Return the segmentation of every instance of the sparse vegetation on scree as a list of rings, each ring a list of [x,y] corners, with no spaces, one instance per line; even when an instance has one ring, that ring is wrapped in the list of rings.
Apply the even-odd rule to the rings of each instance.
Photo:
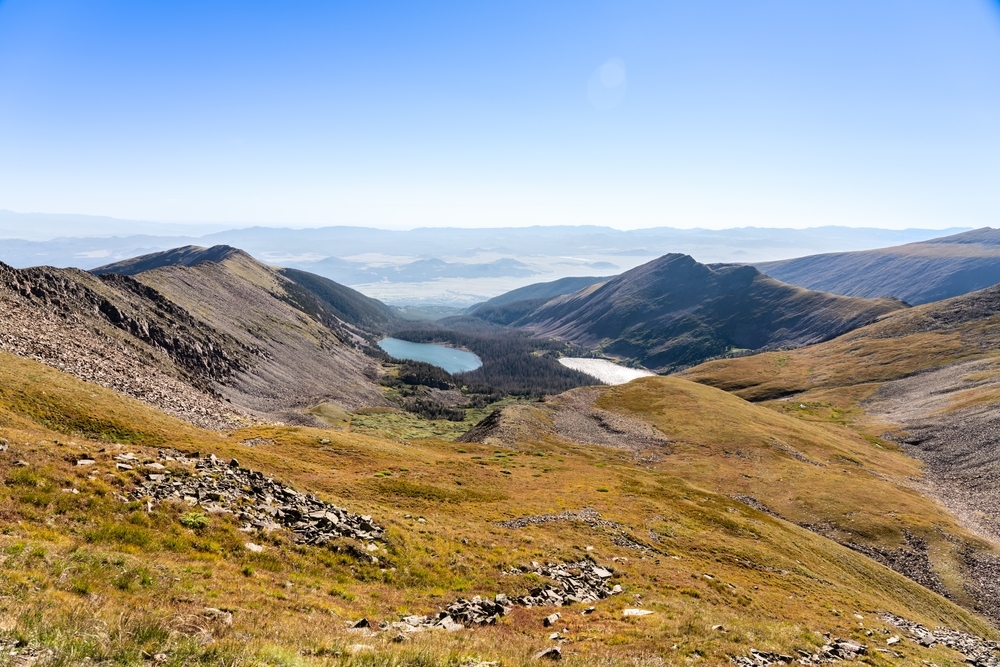
[[[944,625],[990,638],[995,632],[977,616],[848,548],[727,496],[727,475],[738,479],[743,461],[761,461],[747,472],[753,478],[776,456],[778,478],[810,466],[773,448],[767,434],[778,428],[783,441],[832,468],[835,456],[850,456],[875,473],[901,477],[915,473],[909,460],[834,425],[822,430],[710,389],[679,380],[652,378],[605,391],[601,409],[648,417],[678,448],[657,460],[635,459],[625,451],[567,442],[551,432],[509,448],[435,438],[399,439],[332,429],[262,426],[220,433],[197,429],[134,401],[22,358],[0,355],[0,512],[5,519],[0,540],[0,608],[1,646],[52,664],[471,665],[494,661],[506,665],[530,665],[536,652],[559,643],[567,665],[722,664],[753,647],[785,653],[820,650],[825,632],[875,647],[896,631],[877,616],[882,609],[929,626]],[[384,539],[367,543],[341,537],[318,546],[299,544],[287,529],[243,531],[240,517],[181,499],[151,503],[126,499],[139,483],[158,474],[180,481],[195,471],[158,453],[176,451],[238,459],[240,468],[263,471],[294,489],[371,518],[386,529]],[[460,597],[524,594],[539,584],[534,575],[510,574],[512,567],[533,562],[574,562],[588,558],[611,570],[623,593],[598,603],[593,613],[583,615],[584,605],[514,609],[492,626],[406,634],[376,628],[410,614],[433,614]],[[920,516],[961,536],[947,516],[907,488],[885,481],[882,502],[897,516]],[[905,661],[948,663],[959,655],[946,647],[925,648],[910,642],[898,648]],[[835,512],[856,512],[871,499],[843,491],[864,488],[849,477],[828,482],[840,503]],[[781,512],[796,506],[795,498],[779,502],[779,480],[742,482]],[[101,429],[51,415],[72,415],[83,407]],[[879,666],[899,660],[872,651],[865,659]],[[646,617],[624,616],[625,607],[652,611]],[[556,610],[562,617],[549,629],[541,621]],[[882,535],[875,529],[858,538],[878,542]],[[365,617],[375,629],[349,629]]]

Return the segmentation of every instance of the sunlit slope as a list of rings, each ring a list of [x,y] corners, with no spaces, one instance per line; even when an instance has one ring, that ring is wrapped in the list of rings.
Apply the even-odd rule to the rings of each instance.
[[[995,484],[1000,468],[1000,453],[997,448],[997,407],[1000,402],[1000,288],[996,287],[908,310],[821,345],[799,350],[703,364],[683,374],[691,379],[728,390],[806,422],[846,424],[858,431],[903,443],[905,451],[925,463],[921,485],[968,527],[996,544],[1000,543],[1000,488]],[[981,555],[972,549],[960,555],[966,579],[978,582],[969,591],[983,610],[1000,619],[996,554]]]
[[[625,594],[600,602],[591,616],[566,606],[558,629],[567,628],[563,660],[570,664],[635,665],[652,655],[722,664],[751,648],[814,651],[826,631],[877,647],[885,642],[875,611],[887,610],[932,626],[942,624],[989,636],[992,630],[979,618],[848,548],[726,497],[732,493],[749,493],[795,521],[856,510],[851,533],[892,542],[897,534],[876,506],[895,512],[904,526],[915,513],[950,531],[949,518],[922,505],[920,497],[864,471],[893,476],[913,473],[904,458],[763,410],[717,391],[674,379],[652,379],[605,391],[600,406],[649,418],[675,441],[661,462],[635,461],[618,450],[574,444],[547,436],[504,449],[433,440],[397,441],[332,430],[260,427],[220,435],[165,417],[139,403],[23,359],[2,355],[0,359],[0,435],[8,446],[0,455],[0,514],[5,525],[0,540],[0,636],[18,637],[30,648],[52,649],[65,661],[99,660],[136,664],[162,652],[166,663],[343,664],[355,643],[374,647],[374,656],[352,658],[358,664],[389,664],[388,655],[413,664],[460,664],[471,658],[521,665],[550,642],[541,621],[553,608],[518,609],[494,627],[417,634],[397,645],[392,631],[370,635],[346,630],[346,624],[366,615],[373,623],[438,610],[459,596],[525,593],[531,579],[501,574],[514,565],[534,561],[575,561],[588,556],[614,569]],[[295,545],[284,532],[241,534],[231,514],[210,514],[205,528],[186,528],[187,505],[120,501],[144,472],[118,469],[112,457],[125,452],[151,458],[167,447],[230,458],[351,511],[369,514],[388,530],[372,564],[363,545],[345,539],[325,548]],[[834,472],[835,455],[855,458],[836,490],[769,443],[773,436]],[[506,529],[496,522],[526,516],[575,512],[590,507],[612,524],[559,521]],[[958,653],[908,644],[900,647],[909,660],[957,661]],[[622,609],[639,605],[655,613],[647,618],[623,620]],[[210,617],[207,607],[232,613],[232,625]],[[248,540],[265,547],[261,554],[246,549]]]
[[[566,414],[581,413],[590,422],[613,432],[628,428],[614,422],[614,414],[624,414],[653,425],[669,445],[630,452],[637,462],[660,459],[654,467],[708,491],[737,498],[871,556],[972,609],[992,612],[991,593],[980,585],[966,558],[971,551],[993,554],[992,546],[963,529],[955,518],[919,490],[922,476],[919,462],[902,454],[895,444],[858,433],[827,418],[806,421],[746,401],[728,393],[679,378],[652,377],[615,387],[572,391],[541,405],[507,407],[493,432],[504,436],[485,442],[538,438],[557,442],[586,437]],[[568,397],[598,391],[592,409]],[[589,441],[598,441],[601,434],[595,431]]]
[[[320,319],[327,315],[355,326],[378,329],[392,323],[398,316],[391,308],[354,290],[317,275],[293,269],[277,269],[289,280],[283,284],[284,290],[300,309]],[[196,246],[185,246],[135,257],[93,269],[90,272],[97,275],[116,274],[132,276],[159,268],[174,266],[191,267],[203,263],[218,263],[244,253],[228,245],[217,245],[208,248]]]
[[[98,278],[80,270],[40,267],[18,270],[0,264],[0,350],[35,359],[87,381],[94,382],[146,402],[169,413],[206,426],[225,427],[247,419],[246,414],[219,401],[211,387],[227,381],[249,362],[254,350],[198,320],[154,290],[122,275]]]
[[[877,322],[827,342],[791,351],[773,352],[747,357],[709,362],[681,373],[682,377],[730,391],[750,400],[766,400],[813,390],[837,389],[856,400],[875,390],[875,383],[896,379],[920,371],[942,367],[957,361],[996,356],[1000,340],[1000,287],[994,287],[963,296],[894,313]],[[853,392],[844,392],[843,388],[854,388]]]
[[[837,424],[807,422],[761,407],[724,392],[678,378],[646,378],[603,390],[596,407],[636,416],[656,426],[672,443],[663,467],[687,481],[717,493],[754,498],[779,515],[795,523],[810,526],[840,542],[894,548],[905,544],[904,531],[931,541],[942,541],[941,530],[960,536],[964,535],[951,517],[910,485],[920,477],[920,463],[898,452],[892,444],[865,437]],[[948,573],[947,548],[942,544],[940,572]]]

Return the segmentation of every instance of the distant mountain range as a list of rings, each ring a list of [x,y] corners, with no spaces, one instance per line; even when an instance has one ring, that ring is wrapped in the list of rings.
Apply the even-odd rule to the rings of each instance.
[[[232,228],[232,224],[196,222],[192,223],[170,223],[124,219],[102,216],[71,214],[23,213],[0,209],[0,239],[20,239],[38,242],[50,241],[56,239],[142,235],[153,235],[169,237],[188,235],[202,235]]]
[[[831,251],[848,252],[921,241],[955,231],[860,229],[834,226],[808,229],[743,228],[718,230],[658,228],[623,231],[600,226],[544,226],[521,228],[426,228],[398,231],[346,226],[298,229],[257,226],[225,230],[210,226],[163,224],[78,216],[56,216],[0,212],[0,261],[14,267],[49,266],[89,269],[143,255],[190,245],[204,246],[227,245],[240,248],[263,263],[301,270],[361,289],[366,294],[393,305],[415,307],[427,313],[446,306],[457,312],[527,284],[580,276],[611,276],[668,253],[685,253],[704,263],[754,263]]]
[[[764,273],[785,282],[803,287],[842,295],[862,297],[894,297],[913,305],[927,303],[985,288],[1000,282],[1000,229],[983,228],[954,235],[898,246],[865,251],[821,254],[787,260],[754,264]]]
[[[240,248],[263,261],[320,273],[311,264],[334,257],[349,263],[330,268],[350,270],[380,263],[359,258],[371,253],[405,259],[381,264],[404,264],[419,260],[439,259],[451,263],[475,262],[478,256],[506,257],[528,264],[528,257],[544,257],[551,266],[578,266],[596,271],[615,270],[615,264],[631,266],[636,262],[628,258],[650,258],[671,252],[684,252],[706,262],[760,261],[806,255],[830,249],[851,251],[925,240],[961,229],[939,231],[915,229],[901,230],[837,227],[803,229],[747,228],[719,230],[659,228],[626,231],[594,226],[566,226],[474,229],[458,228],[428,228],[400,231],[344,226],[303,229],[252,227],[220,230],[218,225],[168,224],[94,217],[0,212],[0,260],[14,267],[45,265],[89,269],[118,260],[188,245],[229,245]],[[370,281],[371,276],[363,275],[360,282]]]
[[[430,281],[445,278],[476,278],[525,277],[538,274],[538,272],[522,262],[508,258],[504,258],[484,263],[448,262],[438,259],[424,259],[398,265],[373,265],[331,257],[317,262],[290,262],[289,265],[305,269],[343,284],[360,285],[379,282],[402,283],[413,283]]]
[[[596,283],[608,280],[608,277],[568,277],[558,280],[541,283],[536,283],[510,291],[469,308],[469,312],[486,310],[514,302],[542,299],[546,300],[560,295],[572,293]]]

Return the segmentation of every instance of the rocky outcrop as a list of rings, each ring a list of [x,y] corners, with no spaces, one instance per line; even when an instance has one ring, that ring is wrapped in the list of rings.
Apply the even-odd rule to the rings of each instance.
[[[531,573],[555,582],[534,588],[525,595],[509,597],[498,593],[492,600],[477,595],[471,599],[460,598],[434,616],[407,616],[397,622],[382,624],[381,629],[410,633],[430,629],[459,630],[466,626],[494,625],[499,618],[508,614],[516,606],[528,608],[542,606],[563,606],[578,603],[595,602],[623,592],[620,585],[609,586],[609,582],[614,575],[612,571],[587,560],[571,563],[541,565],[534,562],[527,566],[513,568],[503,574],[517,576]],[[554,614],[548,618],[558,619],[560,614]],[[547,621],[546,627],[552,624]]]
[[[579,512],[565,511],[559,514],[527,516],[500,522],[496,525],[510,529],[516,529],[523,528],[529,525],[537,525],[555,522],[570,521],[583,523],[595,530],[602,530],[611,535],[612,542],[619,546],[640,551],[659,554],[664,552],[653,546],[642,543],[637,539],[621,524],[603,519],[600,514],[592,508],[583,508]],[[658,542],[658,536],[651,532],[650,537]]]
[[[831,637],[816,653],[803,650],[796,651],[795,656],[759,650],[751,648],[748,655],[735,656],[730,660],[739,667],[767,667],[775,665],[787,665],[791,664],[812,665],[827,664],[842,661],[853,661],[867,654],[868,646],[851,641]]]
[[[1000,650],[998,642],[986,639],[967,633],[946,628],[940,627],[932,631],[920,624],[884,611],[881,615],[882,620],[906,632],[914,642],[926,647],[931,647],[935,645],[945,646],[962,654],[966,664],[978,667],[1000,667],[1000,660],[997,655]]]
[[[132,500],[160,501],[173,500],[204,508],[207,512],[226,512],[232,514],[241,522],[243,531],[289,529],[298,543],[320,546],[341,537],[368,541],[381,539],[385,531],[368,516],[358,515],[320,500],[311,494],[298,492],[259,472],[241,467],[235,458],[228,463],[211,455],[207,457],[189,457],[175,453],[160,452],[159,461],[139,463],[134,453],[117,456],[118,465],[141,469],[146,477],[129,495]]]

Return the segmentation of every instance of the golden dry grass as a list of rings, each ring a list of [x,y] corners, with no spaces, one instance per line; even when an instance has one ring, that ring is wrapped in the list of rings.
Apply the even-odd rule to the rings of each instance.
[[[989,294],[980,292],[893,313],[876,322],[824,343],[789,351],[774,352],[706,363],[678,374],[688,379],[729,391],[749,400],[760,401],[824,389],[840,388],[888,381],[921,371],[942,367],[957,361],[996,356],[1000,341],[1000,316],[993,312]]]
[[[568,443],[544,435],[508,451],[436,439],[393,439],[329,429],[258,427],[222,434],[195,429],[138,403],[22,359],[0,354],[0,434],[9,444],[0,458],[0,633],[55,652],[51,664],[146,664],[155,653],[167,653],[166,664],[375,665],[460,665],[473,658],[521,666],[549,642],[541,621],[552,609],[518,610],[492,628],[422,634],[396,645],[388,632],[371,636],[346,630],[347,623],[362,616],[378,621],[436,611],[458,596],[524,592],[530,583],[501,571],[528,561],[572,561],[588,556],[615,567],[626,594],[599,603],[597,613],[583,617],[575,607],[564,607],[565,663],[583,665],[721,664],[750,647],[784,650],[815,647],[825,631],[876,645],[885,641],[877,610],[993,636],[985,621],[835,542],[727,498],[734,493],[752,494],[794,520],[836,516],[861,539],[898,540],[899,525],[952,527],[948,516],[931,511],[920,496],[871,473],[897,478],[917,473],[913,463],[842,429],[809,424],[688,381],[654,378],[607,390],[600,405],[650,419],[675,440],[675,451],[656,464],[638,465],[620,451]],[[115,470],[111,458],[122,451],[151,452],[166,446],[229,457],[353,511],[372,515],[388,528],[378,567],[358,560],[345,551],[299,546],[280,533],[246,536],[225,515],[213,515],[205,528],[189,529],[179,520],[187,509],[163,502],[152,511],[115,497],[132,484],[134,472]],[[506,530],[495,523],[515,516],[556,513],[590,506],[656,552],[618,547],[611,532],[568,521]],[[958,660],[957,654],[906,645],[906,662]],[[204,617],[205,606],[233,611],[232,627]],[[774,438],[826,466],[820,469],[788,456]],[[655,615],[626,621],[620,610],[640,603]],[[247,552],[242,543],[251,539],[266,548],[262,554]],[[85,452],[98,462],[84,469],[73,464]],[[238,443],[258,436],[276,443],[251,447]],[[350,654],[352,644],[372,645],[375,651]],[[889,664],[873,655],[870,664]]]
[[[815,529],[839,542],[893,549],[906,545],[904,533],[927,541],[931,564],[954,600],[970,603],[960,576],[962,544],[990,550],[990,546],[961,527],[955,518],[919,490],[920,463],[902,454],[896,445],[851,429],[856,408],[839,408],[831,402],[783,403],[770,409],[748,403],[735,396],[678,378],[648,378],[607,390],[597,404],[602,408],[627,412],[651,422],[676,443],[669,462],[670,470],[688,482],[719,494],[752,496],[786,519]],[[863,385],[862,394],[872,387]]]

